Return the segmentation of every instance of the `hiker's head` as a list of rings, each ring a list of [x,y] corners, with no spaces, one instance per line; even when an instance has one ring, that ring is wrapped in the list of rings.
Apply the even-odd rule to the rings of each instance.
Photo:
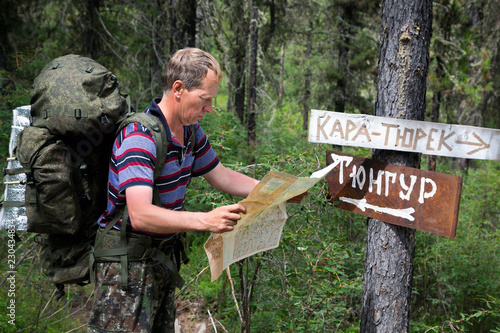
[[[167,93],[171,89],[174,82],[178,80],[182,81],[186,89],[190,91],[196,88],[200,88],[203,84],[203,80],[207,75],[209,69],[213,71],[219,83],[222,78],[222,72],[219,64],[213,56],[203,50],[196,48],[185,48],[179,50],[172,55],[166,67],[164,74],[164,92]]]

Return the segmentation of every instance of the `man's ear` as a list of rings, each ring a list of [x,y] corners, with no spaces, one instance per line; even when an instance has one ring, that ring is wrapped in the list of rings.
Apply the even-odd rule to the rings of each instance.
[[[180,98],[180,96],[185,88],[184,83],[180,80],[178,80],[174,82],[172,86],[172,92],[176,98]]]

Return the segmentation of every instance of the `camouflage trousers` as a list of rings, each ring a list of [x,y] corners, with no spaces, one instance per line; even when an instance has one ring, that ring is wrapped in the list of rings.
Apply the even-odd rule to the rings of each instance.
[[[123,290],[121,286],[121,264],[117,262],[97,263],[94,302],[88,324],[88,332],[174,332],[174,324],[176,312],[174,301],[175,297],[175,288],[170,281],[171,271],[162,264],[151,259],[141,261],[129,262],[128,272],[129,276],[129,289]],[[176,261],[175,255],[171,255],[174,265]]]

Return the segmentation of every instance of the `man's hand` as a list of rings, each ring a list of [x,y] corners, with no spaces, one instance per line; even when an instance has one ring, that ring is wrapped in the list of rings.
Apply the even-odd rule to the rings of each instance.
[[[233,230],[238,221],[241,217],[240,213],[245,215],[246,211],[245,207],[240,204],[235,204],[219,207],[207,213],[206,212],[200,221],[205,225],[207,230],[215,233],[219,233],[228,232]]]

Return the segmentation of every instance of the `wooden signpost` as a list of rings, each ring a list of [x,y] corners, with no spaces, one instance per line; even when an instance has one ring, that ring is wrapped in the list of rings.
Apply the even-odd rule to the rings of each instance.
[[[309,142],[326,143],[347,146],[355,146],[369,148],[404,151],[451,157],[473,159],[500,160],[500,130],[467,126],[408,120],[357,114],[350,114],[327,111],[311,110],[309,126]]]
[[[332,151],[328,151],[326,157],[328,165],[334,165],[332,170],[326,177],[333,200],[338,201],[339,208],[353,212],[389,223],[426,231],[451,238],[455,238],[458,216],[459,206],[462,184],[462,178],[457,176],[394,165]]]
[[[328,151],[327,156],[327,164],[332,165],[332,170],[326,177],[333,200],[338,201],[337,207],[389,223],[426,231],[451,238],[455,238],[462,184],[462,177],[384,163],[336,152]],[[460,158],[500,160],[500,130],[475,127],[418,121],[316,110],[311,110],[309,126],[309,142],[325,143],[337,145],[356,146],[375,149],[394,150]]]

